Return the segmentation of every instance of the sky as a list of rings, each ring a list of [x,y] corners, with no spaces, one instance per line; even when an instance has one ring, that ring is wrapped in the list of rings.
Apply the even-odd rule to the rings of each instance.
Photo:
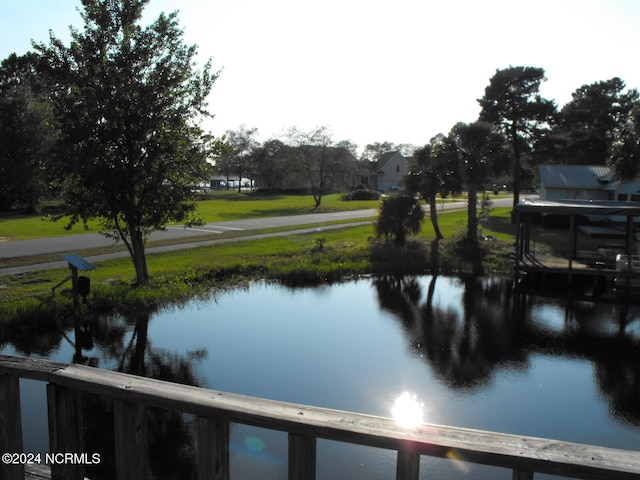
[[[186,44],[198,44],[198,60],[202,65],[211,57],[214,70],[222,70],[209,95],[209,111],[216,116],[203,126],[216,136],[244,125],[257,128],[260,141],[281,135],[293,125],[306,132],[320,126],[329,126],[335,141],[350,140],[361,148],[373,142],[424,145],[437,133],[447,133],[455,123],[476,121],[479,111],[478,102],[495,71],[513,66],[543,67],[547,78],[540,89],[543,96],[563,106],[579,86],[620,76],[629,88],[640,88],[640,1],[636,0],[400,0],[150,0],[142,24],[150,24],[160,13],[178,10]],[[12,53],[22,54],[31,49],[31,40],[48,43],[49,29],[68,45],[70,24],[81,28],[80,0],[0,0],[0,60]]]

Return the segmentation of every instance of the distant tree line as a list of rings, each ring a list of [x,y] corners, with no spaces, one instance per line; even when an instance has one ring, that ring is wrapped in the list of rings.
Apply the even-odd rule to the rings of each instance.
[[[358,154],[358,146],[349,140],[335,141],[329,128],[325,126],[318,127],[308,131],[303,131],[296,127],[289,128],[281,135],[261,142],[257,140],[258,128],[243,125],[234,130],[227,130],[222,138],[224,147],[222,153],[213,159],[213,171],[224,178],[225,188],[230,190],[232,183],[240,192],[243,186],[250,187],[267,193],[284,192],[313,194],[316,207],[321,205],[322,197],[328,193],[344,192],[358,185],[359,174],[368,175],[375,173],[375,164],[384,154],[393,151],[399,151],[410,157],[416,146],[405,144],[394,144],[390,142],[378,142],[366,145],[361,155]]]
[[[328,127],[319,127],[307,132],[294,127],[289,129],[281,138],[273,138],[261,143],[256,140],[257,128],[242,125],[236,130],[228,130],[223,137],[224,146],[223,153],[214,159],[214,171],[226,178],[226,188],[229,189],[231,175],[238,179],[238,191],[242,191],[240,181],[247,179],[251,186],[269,193],[285,191],[298,191],[313,195],[316,208],[321,205],[322,197],[328,193],[343,191],[351,186],[358,165],[355,155],[355,146],[348,141],[335,142]]]
[[[479,102],[481,109],[478,120],[469,124],[460,123],[455,125],[448,134],[439,134],[414,152],[410,171],[405,180],[408,191],[420,194],[431,206],[431,221],[438,238],[442,238],[438,225],[435,204],[436,196],[459,192],[463,188],[469,192],[467,239],[471,251],[477,247],[477,194],[490,178],[507,178],[514,193],[514,205],[518,203],[522,186],[531,186],[535,180],[537,166],[542,163],[609,165],[622,181],[638,175],[638,158],[640,154],[640,97],[637,89],[626,89],[624,82],[617,77],[578,88],[572,95],[572,99],[559,110],[553,101],[543,98],[540,93],[540,84],[547,79],[542,68],[517,66],[496,71]]]

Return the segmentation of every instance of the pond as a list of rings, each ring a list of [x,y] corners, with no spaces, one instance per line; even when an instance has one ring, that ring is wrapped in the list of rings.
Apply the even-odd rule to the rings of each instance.
[[[423,422],[535,436],[640,451],[640,308],[632,305],[588,302],[515,294],[512,281],[498,279],[387,276],[311,288],[296,288],[260,283],[149,313],[87,320],[81,340],[86,364],[252,396],[391,417],[399,399],[411,400]],[[287,477],[287,446],[285,433],[233,425],[231,448],[232,478],[278,479]],[[163,478],[193,478],[193,420],[183,415],[151,411],[151,454]],[[319,479],[395,478],[395,452],[319,440],[317,473]],[[72,326],[51,324],[45,327],[6,326],[0,331],[1,353],[44,357],[69,363],[74,357]],[[25,452],[48,451],[44,385],[22,380]],[[108,460],[113,453],[104,432],[109,430],[110,406],[98,401],[85,406],[88,452],[100,452],[105,464],[87,474],[91,478],[109,478]],[[420,478],[511,478],[511,471],[422,456]]]

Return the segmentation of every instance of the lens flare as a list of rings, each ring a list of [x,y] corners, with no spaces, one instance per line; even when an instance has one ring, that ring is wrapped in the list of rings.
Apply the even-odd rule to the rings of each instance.
[[[417,399],[416,395],[411,394],[408,392],[404,392],[395,399],[393,407],[391,411],[393,419],[401,426],[404,428],[413,428],[419,425],[423,422],[423,405]]]
[[[446,458],[447,458],[453,461],[453,465],[460,471],[466,474],[470,472],[471,469],[467,463],[464,463],[464,459],[458,454],[454,450],[449,450],[446,454]]]

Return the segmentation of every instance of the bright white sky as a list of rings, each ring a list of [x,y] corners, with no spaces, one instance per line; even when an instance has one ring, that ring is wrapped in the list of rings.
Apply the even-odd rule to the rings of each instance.
[[[217,136],[242,124],[258,128],[262,140],[279,134],[293,125],[305,130],[328,124],[336,141],[349,139],[362,148],[369,143],[385,141],[423,145],[435,134],[448,131],[457,121],[474,122],[479,112],[478,102],[496,69],[522,65],[544,67],[548,81],[543,84],[542,95],[564,105],[579,86],[618,76],[631,88],[640,87],[640,1],[636,0],[430,0],[151,0],[146,10],[146,25],[161,12],[178,11],[187,44],[198,44],[200,61],[213,57],[214,68],[224,70],[212,89],[208,108],[217,117],[205,127]],[[0,0],[0,58],[29,51],[31,39],[47,42],[49,29],[68,44],[68,25],[82,25],[77,10],[81,0]]]

